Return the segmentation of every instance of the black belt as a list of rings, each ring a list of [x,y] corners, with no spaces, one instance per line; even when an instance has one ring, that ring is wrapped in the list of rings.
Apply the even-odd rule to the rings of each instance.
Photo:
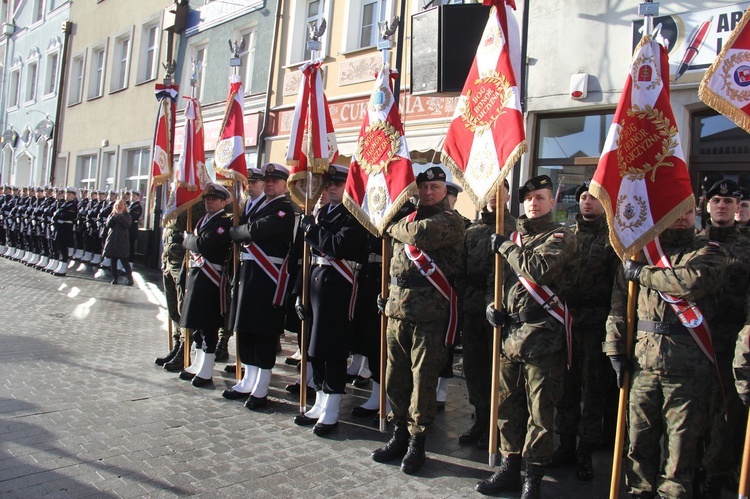
[[[390,284],[398,287],[405,288],[427,287],[432,285],[424,276],[420,275],[400,275],[402,276],[391,277]]]
[[[667,322],[656,322],[652,321],[638,320],[637,325],[637,329],[646,332],[651,332],[657,334],[669,336],[672,335],[681,335],[688,334],[687,328],[680,324]]]
[[[527,312],[512,313],[506,314],[507,318],[507,323],[512,325],[517,324],[532,322],[549,317],[549,313],[542,309],[538,309]]]

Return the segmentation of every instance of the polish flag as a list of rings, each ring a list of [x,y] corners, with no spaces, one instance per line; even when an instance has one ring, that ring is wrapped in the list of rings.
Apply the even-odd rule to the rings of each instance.
[[[244,183],[247,181],[247,168],[245,156],[243,111],[244,107],[244,95],[241,80],[237,74],[229,77],[230,87],[225,113],[218,142],[215,149],[214,162],[218,183],[227,183],[226,181],[238,180]]]
[[[173,151],[175,123],[175,100],[178,94],[179,87],[174,85],[155,84],[155,91],[156,97],[159,103],[159,108],[156,121],[153,145],[151,176],[151,190],[169,180],[172,174]]]

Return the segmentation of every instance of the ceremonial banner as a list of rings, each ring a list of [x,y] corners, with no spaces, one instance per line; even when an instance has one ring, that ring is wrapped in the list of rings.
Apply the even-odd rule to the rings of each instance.
[[[589,190],[604,206],[610,229],[610,240],[619,257],[624,260],[632,257],[696,203],[695,202],[677,127],[670,104],[667,50],[649,36],[644,36],[635,51],[629,74]]]
[[[237,74],[229,77],[230,88],[218,142],[216,146],[214,160],[217,182],[223,184],[229,184],[233,179],[245,183],[247,179],[247,168],[245,156],[243,111],[244,107],[244,95],[240,78]]]
[[[484,0],[483,4],[492,6],[476,55],[448,130],[443,148],[442,161],[451,171],[456,181],[461,184],[479,210],[484,207],[515,164],[527,150],[517,77],[520,72],[520,40],[518,26],[512,11],[515,7],[514,0]]]
[[[159,104],[159,108],[156,121],[152,153],[151,190],[169,180],[172,174],[173,152],[175,121],[175,100],[178,94],[179,87],[175,85],[166,85],[156,83],[155,92]]]
[[[170,192],[167,202],[163,219],[165,224],[180,213],[200,201],[204,187],[210,180],[205,165],[204,131],[200,104],[197,99],[185,97],[188,101],[185,110],[185,119],[183,148],[179,163],[175,170]]]
[[[344,202],[348,210],[374,235],[381,236],[385,228],[393,216],[415,191],[415,179],[398,109],[391,87],[391,74],[387,65],[384,65],[378,74],[373,92],[366,107],[367,112],[360,131],[356,149],[350,167],[344,194]]]
[[[701,100],[736,123],[741,128],[750,133],[750,45],[750,29],[746,29],[750,18],[750,9],[747,9],[719,54],[705,74],[699,87],[699,96]]]
[[[307,170],[309,165],[312,176],[310,200],[316,202],[324,188],[323,175],[328,173],[328,166],[338,158],[338,150],[333,125],[323,87],[319,61],[305,63],[300,69],[303,74],[297,101],[295,107],[286,160],[291,169],[288,181],[291,196],[299,205],[304,205],[307,194]]]

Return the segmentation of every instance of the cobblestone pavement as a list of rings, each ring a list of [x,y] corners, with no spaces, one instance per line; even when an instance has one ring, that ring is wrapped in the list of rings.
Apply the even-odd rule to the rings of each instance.
[[[370,452],[389,439],[369,421],[350,417],[350,408],[363,402],[368,393],[350,386],[344,399],[339,429],[323,439],[292,423],[298,403],[282,389],[297,373],[282,362],[296,347],[296,336],[285,336],[269,394],[270,406],[262,412],[251,412],[238,403],[222,399],[221,391],[234,383],[216,366],[213,389],[199,389],[154,365],[153,358],[167,350],[166,315],[156,273],[140,269],[134,287],[117,286],[74,271],[62,279],[0,257],[0,440],[0,497],[172,497],[176,496],[277,498],[282,497],[368,497],[380,495],[396,498],[481,497],[472,490],[476,481],[489,476],[486,452],[458,444],[457,437],[473,423],[458,357],[445,412],[441,412],[427,446],[429,460],[417,477],[402,474],[397,465],[377,464],[370,459]],[[544,482],[545,498],[607,498],[609,483],[609,451],[596,452],[596,479],[592,482],[577,481],[572,468],[550,470]]]

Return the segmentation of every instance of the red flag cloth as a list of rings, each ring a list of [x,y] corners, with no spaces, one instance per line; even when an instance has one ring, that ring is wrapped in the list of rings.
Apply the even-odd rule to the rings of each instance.
[[[200,201],[203,189],[210,180],[205,165],[204,132],[201,108],[198,100],[193,98],[185,97],[188,101],[185,110],[185,119],[183,148],[178,165],[175,170],[170,193],[166,205],[164,216],[165,223],[180,213]]]
[[[492,6],[476,55],[448,130],[443,148],[442,160],[478,208],[484,207],[515,164],[527,150],[517,75],[520,71],[520,39],[518,26],[512,11],[515,6],[511,0],[486,0],[483,4]]]
[[[750,31],[747,27],[750,17],[750,9],[748,9],[729,37],[716,59],[706,72],[699,87],[699,96],[701,100],[736,123],[741,128],[750,133],[750,87],[750,35]]]
[[[152,153],[151,190],[169,180],[172,174],[173,152],[175,121],[175,100],[178,94],[179,87],[175,85],[166,85],[156,83],[155,92],[159,104],[159,108],[156,121]]]
[[[615,250],[622,260],[631,258],[690,208],[695,202],[677,127],[670,104],[668,55],[665,47],[646,34],[636,48],[628,77],[589,190],[604,206],[610,229],[610,239]]]
[[[316,201],[323,190],[323,175],[327,173],[329,165],[338,158],[338,150],[334,129],[323,87],[320,69],[320,61],[308,62],[300,68],[303,74],[295,109],[286,160],[291,169],[288,182],[293,199],[300,204],[304,204],[307,196],[307,170],[309,165],[312,176],[310,200]]]
[[[351,162],[344,195],[344,202],[348,210],[374,235],[381,236],[388,223],[395,214],[415,191],[415,179],[398,109],[392,90],[389,67],[385,64],[377,76],[374,89],[366,106],[367,111],[359,135],[356,150]]]
[[[243,114],[244,106],[244,95],[241,80],[237,74],[229,77],[230,88],[220,134],[216,147],[214,160],[217,182],[222,183],[228,183],[227,181],[237,180],[245,183],[247,179],[247,168],[245,154],[245,144]]]

